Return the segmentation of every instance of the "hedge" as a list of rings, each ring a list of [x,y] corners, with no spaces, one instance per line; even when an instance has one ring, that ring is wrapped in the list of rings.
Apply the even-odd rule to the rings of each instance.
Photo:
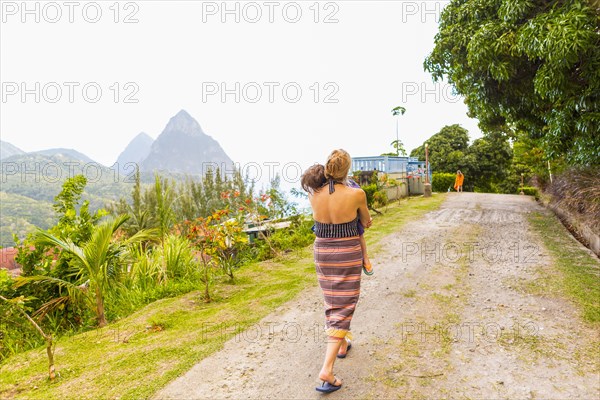
[[[432,173],[432,191],[437,192],[447,192],[449,187],[451,190],[455,190],[453,188],[455,180],[455,174],[451,173]]]

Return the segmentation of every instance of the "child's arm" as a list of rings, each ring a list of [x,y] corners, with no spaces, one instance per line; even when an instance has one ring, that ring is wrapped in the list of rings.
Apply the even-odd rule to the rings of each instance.
[[[357,192],[358,198],[359,199],[358,208],[359,219],[362,224],[364,228],[368,228],[372,225],[372,220],[370,214],[368,210],[366,198],[366,194],[363,189]]]

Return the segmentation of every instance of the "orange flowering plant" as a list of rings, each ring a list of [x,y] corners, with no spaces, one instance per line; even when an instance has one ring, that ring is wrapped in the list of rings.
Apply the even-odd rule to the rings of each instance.
[[[178,233],[185,236],[198,250],[197,256],[200,260],[204,279],[206,300],[210,302],[210,284],[215,274],[220,270],[234,280],[234,269],[237,265],[236,255],[240,247],[248,241],[243,230],[243,220],[241,213],[234,214],[228,207],[226,209],[217,210],[207,217],[199,217],[192,221],[188,220],[175,227]]]

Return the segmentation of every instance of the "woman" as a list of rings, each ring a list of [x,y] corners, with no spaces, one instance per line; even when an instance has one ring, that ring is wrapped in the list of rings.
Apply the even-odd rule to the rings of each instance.
[[[325,165],[325,174],[327,185],[309,195],[315,223],[315,232],[314,255],[317,275],[324,297],[327,334],[328,338],[325,359],[318,378],[324,383],[315,390],[326,393],[341,389],[342,383],[333,373],[335,358],[344,358],[350,347],[350,324],[360,293],[360,283],[363,260],[357,224],[358,218],[365,228],[369,228],[372,222],[367,208],[366,195],[362,189],[352,188],[345,184],[352,160],[346,151],[340,149],[332,151]]]
[[[464,176],[460,170],[458,170],[456,176],[455,180],[454,189],[458,192],[462,192],[463,190],[463,188]]]
[[[302,187],[309,195],[313,194],[329,183],[325,175],[325,167],[320,164],[315,164],[302,174]],[[363,257],[363,272],[367,275],[373,275],[374,272],[368,255],[366,242],[364,238],[364,228],[359,219],[357,225]],[[361,187],[352,179],[347,179],[345,183],[350,187],[359,188]],[[313,233],[314,231],[314,225],[313,227]]]

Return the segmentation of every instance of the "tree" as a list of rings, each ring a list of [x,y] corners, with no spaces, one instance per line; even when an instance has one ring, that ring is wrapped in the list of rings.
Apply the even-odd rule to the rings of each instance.
[[[459,169],[464,169],[467,164],[466,154],[469,144],[469,140],[468,131],[457,124],[445,126],[437,133],[432,136],[426,141],[429,145],[429,161],[433,172],[439,172],[454,173]],[[413,157],[418,157],[423,160],[425,159],[425,143],[412,150],[410,155]]]
[[[548,160],[563,157],[571,164],[600,164],[600,47],[598,2],[589,0],[534,1],[528,0],[452,0],[442,13],[434,49],[424,62],[424,68],[431,73],[436,81],[447,77],[457,93],[463,96],[468,107],[470,116],[478,118],[483,131],[526,132],[531,139],[538,139]]]
[[[49,367],[49,378],[52,382],[56,377],[54,361],[54,347],[53,349],[54,342],[52,334],[46,333],[34,319],[26,312],[25,299],[23,296],[9,299],[1,295],[0,296],[0,300],[3,300],[7,304],[17,310],[21,315],[25,317],[30,324],[38,331],[45,341]]]
[[[406,150],[405,150],[403,142],[400,140],[394,140],[394,141],[389,144],[394,148],[392,149],[396,150],[394,152],[384,153],[380,154],[383,156],[398,156],[400,155],[405,156],[406,154]]]
[[[506,136],[501,132],[491,132],[475,140],[469,148],[467,152],[467,162],[464,168],[465,178],[464,187],[469,190],[473,190],[485,192],[502,192],[500,185],[504,183],[509,176],[509,169],[512,159],[512,150]]]
[[[83,192],[87,183],[87,179],[82,175],[77,175],[73,177],[66,179],[62,186],[61,192],[55,197],[53,207],[58,217],[58,223],[50,230],[55,234],[70,238],[76,244],[89,239],[94,226],[107,212],[103,209],[99,209],[92,215],[89,210],[89,201],[86,200],[80,203]]]
[[[71,239],[59,237],[44,231],[38,231],[36,241],[38,245],[55,247],[71,256],[72,265],[75,269],[73,275],[79,277],[78,282],[73,283],[56,277],[40,275],[21,277],[16,279],[16,286],[21,286],[31,282],[52,283],[67,290],[68,295],[53,299],[42,306],[48,309],[58,306],[65,301],[93,301],[95,309],[98,326],[103,328],[107,323],[104,307],[104,298],[113,283],[119,275],[128,246],[141,241],[153,239],[155,235],[154,231],[140,231],[128,239],[122,240],[115,238],[115,233],[129,217],[125,215],[105,221],[95,227],[89,240],[77,246]],[[89,296],[88,287],[93,294]]]
[[[232,251],[237,245],[245,241],[245,234],[242,233],[242,222],[240,218],[233,218],[225,219],[231,216],[231,211],[226,209],[213,211],[215,212],[206,218],[200,217],[192,221],[186,221],[177,229],[182,233],[186,234],[188,240],[195,245],[198,250],[202,265],[202,272],[204,283],[204,291],[205,301],[210,302],[211,298],[209,289],[213,274],[215,269],[220,266],[225,273],[229,276],[232,281],[234,280],[233,268],[235,255]]]
[[[37,310],[33,317],[43,317],[50,312],[57,313],[55,320],[60,322],[67,329],[73,328],[73,324],[79,325],[83,322],[85,309],[81,309],[80,291],[76,290],[66,294],[64,288],[68,286],[76,287],[82,282],[81,277],[74,273],[72,266],[73,256],[65,251],[58,254],[50,249],[47,245],[37,242],[34,234],[30,234],[24,241],[22,245],[17,244],[19,250],[16,260],[22,267],[22,277],[33,276],[45,276],[51,278],[36,285],[29,285],[20,288],[19,294],[27,297],[30,301],[30,305]],[[77,175],[64,181],[61,192],[55,197],[53,207],[57,215],[58,222],[48,230],[49,234],[69,241],[78,246],[89,240],[96,225],[106,214],[106,210],[100,209],[93,213],[89,211],[89,202],[81,200],[87,181],[83,175]]]
[[[406,112],[405,108],[401,106],[397,106],[391,110],[393,116],[397,117],[396,120],[396,140],[391,143],[391,145],[395,148],[396,152],[395,156],[399,156],[401,152],[404,156],[407,152],[405,151],[402,143],[399,138],[398,125],[398,117]]]

